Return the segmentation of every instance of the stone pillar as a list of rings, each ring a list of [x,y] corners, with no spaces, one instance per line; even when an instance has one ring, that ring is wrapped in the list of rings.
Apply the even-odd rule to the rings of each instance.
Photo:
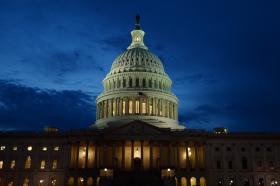
[[[142,97],[140,95],[138,99],[139,99],[139,114],[142,114]]]
[[[141,167],[143,170],[144,166],[144,153],[143,144],[143,140],[141,140]]]
[[[89,145],[89,141],[86,141],[86,155],[85,164],[85,168],[88,168],[88,157]]]
[[[178,141],[176,145],[177,151],[177,169],[180,169],[180,153],[179,144]]]
[[[98,149],[99,151],[96,141],[94,147],[95,145],[95,152],[94,165],[95,168],[98,168],[98,158],[97,160],[98,156]]]
[[[198,152],[198,143],[195,143],[195,168],[197,171],[199,167],[199,163]]]
[[[122,169],[125,169],[125,142],[123,142],[122,145]]]
[[[123,98],[119,98],[119,114],[120,116],[123,115],[123,110],[122,112],[123,108]]]
[[[77,153],[76,160],[76,166],[74,167],[79,168],[79,152],[80,146],[80,142],[77,142],[77,150],[76,155]]]
[[[131,144],[131,167],[133,170],[134,166],[133,162],[134,160],[134,142],[132,139]]]
[[[116,149],[115,144],[113,141],[112,148],[112,152],[113,150],[112,155],[112,167],[114,168],[118,166],[116,165],[115,164],[115,151]]]
[[[186,144],[186,167],[189,172],[191,167],[190,161],[189,152],[188,148],[189,150],[189,145],[187,141]]]
[[[125,103],[126,107],[125,110],[125,114],[123,115],[128,115],[129,113],[129,99],[130,101],[129,97],[126,97]]]
[[[150,143],[150,169],[153,168],[153,144],[151,140]]]

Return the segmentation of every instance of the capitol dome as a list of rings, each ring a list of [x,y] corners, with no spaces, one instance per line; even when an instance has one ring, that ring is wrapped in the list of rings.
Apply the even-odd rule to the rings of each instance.
[[[178,124],[178,99],[171,91],[172,82],[168,75],[165,72],[162,63],[158,57],[148,50],[144,43],[144,36],[145,32],[140,28],[140,18],[137,14],[135,27],[131,34],[132,38],[132,42],[128,48],[114,60],[110,71],[103,81],[104,90],[96,99],[97,106],[96,121],[94,127],[104,128],[110,125],[116,125],[130,122],[134,120],[140,120],[161,128],[181,129],[185,128]]]

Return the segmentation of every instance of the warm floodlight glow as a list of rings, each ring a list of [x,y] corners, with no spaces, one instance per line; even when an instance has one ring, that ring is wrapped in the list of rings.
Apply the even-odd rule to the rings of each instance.
[[[192,153],[191,154],[191,149],[192,148],[188,147],[188,156],[191,157]]]
[[[104,171],[107,172],[107,168],[104,168]]]
[[[169,167],[167,170],[169,173],[171,171]]]
[[[32,151],[32,146],[28,146],[27,149],[28,151]]]

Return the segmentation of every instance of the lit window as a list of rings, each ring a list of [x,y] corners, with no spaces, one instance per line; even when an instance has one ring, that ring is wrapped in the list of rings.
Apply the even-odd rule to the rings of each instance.
[[[113,104],[113,111],[112,112],[114,113],[112,113],[114,117],[116,113],[116,101],[114,100],[112,100]]]
[[[30,169],[31,165],[31,158],[29,155],[26,159],[25,164],[25,169]]]
[[[59,146],[55,146],[54,149],[54,151],[59,151]]]
[[[15,160],[11,160],[10,169],[14,169],[16,164]]]
[[[0,169],[3,169],[3,161],[0,161]]]
[[[126,103],[124,98],[122,101],[122,113],[125,114],[126,110]]]
[[[15,151],[17,151],[17,146],[13,146],[12,150]]]
[[[136,38],[137,43],[138,42],[140,41],[140,37],[138,35]]]
[[[47,151],[47,147],[42,147],[43,152],[44,151]]]
[[[136,114],[139,114],[139,109],[140,111],[139,106],[139,100],[136,100],[136,111],[135,109]]]
[[[32,146],[28,146],[27,149],[28,151],[32,151]]]
[[[57,169],[57,160],[53,160],[52,165],[52,169]]]
[[[45,160],[41,160],[40,167],[40,169],[45,169],[46,164]]]
[[[6,147],[5,146],[1,146],[0,149],[1,151],[5,150]]]
[[[146,104],[145,100],[143,100],[142,105],[142,114],[146,114]]]
[[[132,112],[133,108],[133,101],[131,100],[129,100],[129,114],[132,114],[133,110]]]

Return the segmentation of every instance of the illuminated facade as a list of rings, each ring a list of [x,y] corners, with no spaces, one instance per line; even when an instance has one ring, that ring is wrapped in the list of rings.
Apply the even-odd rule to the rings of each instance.
[[[148,50],[143,41],[144,33],[141,29],[138,16],[135,28],[132,32],[132,43],[124,53],[117,57],[112,66],[111,70],[103,81],[104,91],[97,97],[97,119],[96,124],[87,129],[60,132],[52,128],[47,128],[42,133],[30,132],[0,132],[0,186],[105,186],[109,185],[116,186],[137,185],[193,186],[197,185],[204,186],[274,186],[279,185],[280,177],[280,134],[230,133],[221,127],[213,132],[207,132],[203,130],[196,130],[186,129],[178,123],[178,101],[176,97],[171,91],[172,82],[165,72],[162,64],[158,58]]]

